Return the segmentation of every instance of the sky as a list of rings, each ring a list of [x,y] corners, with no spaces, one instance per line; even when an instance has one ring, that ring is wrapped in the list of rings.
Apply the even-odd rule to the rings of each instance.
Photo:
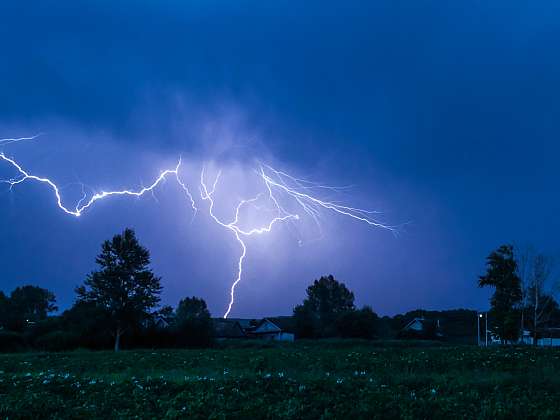
[[[268,234],[247,239],[247,257],[231,316],[289,315],[314,279],[331,273],[355,292],[357,305],[370,305],[378,314],[393,314],[415,309],[488,308],[489,291],[476,287],[489,252],[506,242],[534,248],[560,258],[559,232],[560,76],[560,4],[555,1],[384,1],[368,2],[156,1],[7,1],[0,2],[0,138],[41,135],[37,140],[4,146],[1,150],[35,174],[51,178],[62,187],[63,202],[72,207],[81,197],[81,182],[93,191],[142,187],[182,158],[184,175],[200,208],[195,217],[179,186],[171,178],[143,198],[113,198],[98,202],[78,219],[61,212],[46,185],[29,182],[14,187],[0,186],[0,289],[8,292],[21,284],[35,284],[54,291],[61,310],[73,305],[75,289],[93,269],[102,241],[130,226],[151,253],[153,270],[163,279],[162,303],[176,305],[180,298],[194,295],[204,298],[215,317],[225,313],[241,250],[231,231],[213,222],[198,190],[201,167],[206,164],[210,178],[221,168],[224,172],[216,194],[216,212],[226,220],[234,216],[236,203],[263,188],[255,178],[255,164],[262,161],[298,177],[349,189],[313,191],[321,198],[381,212],[378,219],[399,227],[397,235],[327,211],[320,214],[321,230],[307,217],[297,224],[279,224]],[[15,177],[14,169],[0,161],[0,178]],[[250,227],[263,220],[248,213],[243,222]]]

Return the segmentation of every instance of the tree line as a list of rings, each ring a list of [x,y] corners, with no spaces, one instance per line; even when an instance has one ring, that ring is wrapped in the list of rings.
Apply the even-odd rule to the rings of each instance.
[[[96,349],[112,348],[116,351],[121,349],[123,337],[126,337],[126,347],[176,347],[213,345],[214,336],[213,322],[205,301],[196,297],[187,297],[180,300],[177,307],[160,306],[161,280],[150,268],[150,252],[139,243],[133,230],[127,229],[103,243],[96,261],[98,268],[88,275],[82,285],[76,288],[76,300],[72,307],[58,316],[48,316],[58,310],[54,294],[46,289],[30,285],[18,287],[7,295],[0,291],[0,351],[22,348],[34,348],[44,350],[62,350],[80,347]],[[444,336],[464,339],[469,343],[476,335],[476,311],[460,310],[439,312],[418,310],[393,317],[379,317],[369,306],[355,307],[354,294],[345,285],[330,275],[315,280],[307,289],[304,301],[293,309],[293,331],[298,338],[424,338],[439,339],[440,319],[445,329]],[[560,324],[560,310],[554,296],[555,286],[550,285],[552,261],[534,252],[525,252],[517,259],[512,246],[505,245],[490,254],[487,260],[487,272],[479,278],[479,287],[494,287],[490,315],[492,331],[505,342],[514,342],[525,327],[534,333],[535,341],[544,325]],[[407,334],[403,329],[412,318],[437,320],[420,333]],[[158,320],[165,322],[165,329],[158,325]]]
[[[47,350],[61,350],[78,347],[84,347],[97,349],[112,346],[116,352],[121,349],[121,340],[124,335],[129,336],[129,346],[201,346],[210,344],[212,340],[212,328],[210,314],[204,300],[196,297],[188,297],[181,300],[175,310],[167,305],[158,309],[162,290],[161,279],[154,274],[150,267],[150,255],[148,250],[140,244],[133,230],[127,229],[121,234],[117,234],[110,240],[103,242],[100,253],[96,258],[98,269],[89,274],[82,285],[76,288],[76,300],[73,306],[55,318],[48,314],[57,310],[54,293],[36,286],[18,287],[8,296],[0,292],[0,329],[4,329],[0,337],[0,350],[27,346]],[[154,321],[158,317],[169,319],[168,329],[157,328]]]
[[[207,346],[212,344],[214,335],[213,324],[210,313],[204,300],[196,297],[188,297],[181,300],[175,309],[169,306],[160,307],[161,279],[150,269],[150,252],[140,244],[133,230],[127,229],[109,240],[103,242],[100,253],[96,258],[97,269],[88,275],[82,285],[76,288],[76,300],[72,307],[58,316],[48,316],[58,310],[54,294],[48,290],[30,285],[17,288],[8,296],[0,292],[0,350],[28,347],[44,350],[61,350],[79,347],[98,349],[111,347],[116,351],[120,350],[124,336],[128,348],[137,347]],[[296,306],[293,312],[293,331],[300,338],[350,337],[371,339],[378,336],[380,319],[370,307],[356,308],[354,304],[354,295],[343,283],[339,282],[331,275],[316,280],[307,289],[307,296],[301,305]],[[157,320],[164,320],[165,328],[158,327]]]

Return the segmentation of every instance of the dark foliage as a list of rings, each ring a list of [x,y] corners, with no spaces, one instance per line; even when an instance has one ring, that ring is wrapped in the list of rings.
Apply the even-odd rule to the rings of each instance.
[[[487,286],[494,287],[495,291],[491,299],[491,309],[490,313],[494,321],[494,325],[496,332],[502,341],[513,341],[517,339],[519,335],[519,329],[520,313],[518,309],[522,299],[522,294],[521,281],[517,273],[517,265],[514,255],[514,251],[512,245],[504,245],[491,253],[487,258],[487,273],[479,278],[479,286],[483,287]]]
[[[359,338],[372,339],[377,336],[377,326],[379,318],[375,312],[369,307],[366,306],[360,310],[348,311],[342,314],[337,320],[336,324],[339,336],[345,338]]]
[[[17,288],[11,292],[9,299],[2,293],[0,296],[0,325],[7,329],[14,331],[22,331],[30,325],[46,319],[48,314],[57,310],[55,297],[53,293],[46,289],[30,285],[26,285]]]
[[[8,319],[9,309],[8,307],[9,303],[8,298],[1,290],[0,292],[0,329],[4,329],[8,328]]]
[[[22,333],[11,331],[6,331],[2,330],[0,333],[0,352],[16,352],[25,350],[27,346],[24,337]]]
[[[207,308],[206,302],[202,299],[195,297],[187,297],[179,302],[176,312],[174,321],[173,328],[178,344],[182,346],[205,346],[210,344],[213,339],[213,326],[210,314]]]
[[[134,329],[150,316],[150,310],[158,304],[161,290],[160,278],[156,277],[149,268],[150,260],[149,251],[140,245],[133,230],[127,228],[122,234],[116,235],[109,241],[105,241],[102,246],[102,253],[95,259],[101,270],[92,272],[88,277],[83,285],[76,289],[79,301],[93,303],[99,308],[103,308],[109,316],[111,321],[111,330],[115,339],[114,350],[119,351],[121,336],[128,330]]]
[[[72,308],[64,312],[62,315],[63,326],[64,330],[78,336],[78,346],[90,349],[106,349],[111,347],[112,339],[110,332],[112,321],[109,313],[94,302],[77,301]]]
[[[339,282],[331,275],[316,280],[307,289],[307,297],[302,304],[294,307],[294,315],[297,337],[321,338],[338,336],[347,337],[373,338],[376,334],[376,325],[378,317],[370,308],[366,307],[361,310],[356,310],[354,306],[354,295],[344,284]]]

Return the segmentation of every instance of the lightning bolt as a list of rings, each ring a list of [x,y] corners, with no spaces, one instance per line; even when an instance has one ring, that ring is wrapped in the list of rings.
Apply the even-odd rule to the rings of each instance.
[[[10,138],[0,139],[0,147],[1,147],[14,143],[16,143],[24,141],[34,140],[39,137],[43,135],[43,133],[39,133],[30,137]]]
[[[261,227],[252,229],[247,231],[239,227],[239,215],[242,207],[259,199],[260,194],[253,198],[240,201],[235,210],[235,215],[233,221],[227,223],[221,220],[215,215],[214,210],[215,203],[213,197],[219,180],[221,175],[221,171],[218,172],[210,191],[205,182],[205,170],[203,166],[200,177],[201,191],[201,199],[209,201],[209,215],[219,225],[231,231],[241,247],[241,254],[238,260],[238,265],[237,276],[230,288],[230,300],[226,311],[222,317],[227,318],[232,308],[235,301],[235,288],[241,280],[243,269],[243,263],[245,259],[247,251],[247,246],[244,240],[245,237],[262,234],[270,232],[275,224],[281,222],[291,219],[298,220],[299,216],[296,214],[287,214],[275,217],[271,219],[268,225]]]
[[[113,196],[131,196],[140,197],[149,192],[152,192],[168,175],[174,175],[178,182],[183,188],[185,193],[189,198],[192,204],[193,209],[196,209],[194,201],[188,189],[179,178],[179,170],[181,166],[181,158],[174,169],[168,169],[164,171],[148,186],[135,191],[131,190],[103,191],[92,195],[88,201],[84,189],[82,197],[74,208],[68,208],[63,204],[60,189],[53,181],[48,178],[37,176],[29,173],[18,163],[13,159],[5,155],[4,152],[0,152],[0,159],[10,164],[19,173],[19,177],[6,180],[0,180],[0,182],[9,184],[10,189],[17,185],[30,180],[39,182],[48,185],[55,195],[57,206],[65,213],[72,216],[79,217],[96,202],[102,199]]]
[[[131,196],[140,197],[149,192],[152,193],[155,188],[170,175],[174,175],[177,181],[190,201],[193,210],[196,215],[197,209],[194,200],[189,190],[180,178],[179,171],[182,163],[181,156],[177,164],[174,169],[169,169],[162,171],[158,177],[148,186],[135,191],[131,190],[104,191],[93,194],[86,202],[87,196],[85,191],[85,187],[82,183],[82,196],[73,209],[67,207],[63,204],[60,189],[53,181],[48,178],[35,175],[30,173],[12,158],[8,157],[3,151],[0,154],[0,160],[8,163],[18,172],[19,176],[8,180],[0,180],[0,182],[8,184],[11,190],[16,185],[29,181],[35,181],[48,185],[53,192],[56,198],[57,206],[65,213],[76,217],[80,217],[84,211],[91,207],[96,202],[102,199],[113,196]],[[0,147],[10,144],[28,140],[34,140],[43,134],[41,133],[30,137],[12,138],[0,139]]]
[[[244,264],[247,254],[247,238],[271,232],[276,224],[287,223],[293,225],[305,216],[312,220],[322,236],[321,219],[322,211],[328,211],[336,215],[347,217],[366,224],[371,227],[386,229],[396,233],[398,228],[382,223],[374,217],[378,212],[352,207],[320,198],[314,192],[319,191],[337,193],[349,187],[335,187],[297,178],[260,162],[254,172],[263,185],[263,191],[252,198],[240,200],[234,210],[232,221],[226,222],[215,214],[215,196],[222,172],[218,171],[210,188],[206,182],[205,166],[200,173],[200,189],[201,199],[209,203],[208,214],[215,223],[230,231],[240,247],[240,253],[237,262],[237,274],[230,288],[230,296],[228,305],[223,317],[228,317],[235,302],[235,290],[242,278]],[[51,179],[32,174],[14,159],[9,157],[0,150],[0,160],[9,164],[19,174],[14,178],[0,181],[9,185],[10,190],[14,187],[27,181],[34,181],[44,184],[52,190],[58,208],[68,215],[79,217],[99,200],[116,196],[129,196],[140,197],[147,193],[153,194],[158,185],[171,176],[175,179],[188,200],[193,211],[193,220],[198,211],[193,195],[180,176],[182,161],[181,156],[174,168],[164,170],[149,186],[134,190],[103,191],[91,194],[88,199],[84,184],[80,184],[82,188],[82,195],[74,207],[67,207],[63,202],[59,187]],[[242,208],[250,205],[259,210],[265,210],[270,216],[268,222],[263,225],[249,229],[242,227],[240,221]],[[33,140],[42,134],[29,137],[0,139],[0,147],[22,141]],[[288,208],[299,208],[298,212],[288,210]],[[264,201],[264,205],[256,205]]]
[[[286,211],[280,206],[279,201],[274,192],[277,190],[284,193],[295,201],[302,209],[306,213],[311,217],[320,229],[320,222],[319,217],[321,209],[329,210],[339,215],[346,216],[374,227],[390,230],[395,233],[397,232],[397,226],[386,225],[371,216],[380,212],[351,207],[347,206],[330,201],[323,200],[303,191],[320,188],[338,192],[342,188],[318,184],[292,177],[284,172],[279,171],[265,164],[260,164],[259,174],[265,184],[271,199],[276,205],[279,210],[285,213]]]

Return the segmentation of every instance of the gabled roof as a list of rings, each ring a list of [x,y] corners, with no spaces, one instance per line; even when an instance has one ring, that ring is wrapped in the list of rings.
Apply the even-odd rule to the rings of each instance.
[[[227,318],[227,320],[234,322],[238,322],[241,327],[241,328],[245,330],[255,326],[258,324],[258,321],[254,319],[233,318]]]
[[[418,324],[423,330],[425,327],[426,320],[423,318],[417,317],[415,318],[414,318],[403,327],[403,330],[409,330],[411,329],[416,330],[418,329],[414,328]]]
[[[262,320],[252,332],[252,333],[256,334],[277,333],[282,332],[282,329],[277,325],[269,319],[266,318]]]
[[[154,325],[160,328],[165,328],[169,327],[171,321],[167,318],[162,316],[156,316],[153,321]]]
[[[240,325],[238,321],[220,318],[218,319],[215,318],[212,320],[214,329],[215,337],[220,338],[241,338],[246,336],[243,329]]]
[[[439,320],[428,319],[421,317],[416,317],[406,324],[403,330],[407,330],[424,331],[430,327],[436,329],[436,333],[439,333],[440,327]],[[420,329],[414,327],[419,325]]]
[[[276,317],[271,317],[265,318],[272,322],[279,327],[282,331],[286,332],[295,333],[296,329],[296,322],[294,317],[292,316],[280,316]]]

